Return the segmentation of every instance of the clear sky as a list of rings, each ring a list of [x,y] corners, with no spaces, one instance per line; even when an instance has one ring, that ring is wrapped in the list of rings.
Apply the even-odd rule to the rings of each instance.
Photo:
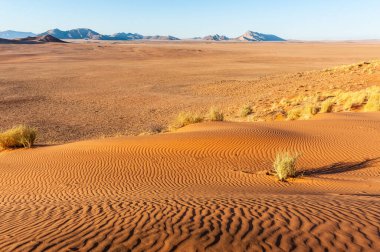
[[[218,33],[233,37],[238,36],[248,30],[274,34],[289,39],[319,40],[360,39],[380,39],[380,0],[0,0],[0,31],[8,29],[40,33],[53,28],[58,28],[64,30],[76,28],[90,28],[103,34],[110,34],[118,32],[136,32],[145,35],[172,35],[182,38],[186,38]]]

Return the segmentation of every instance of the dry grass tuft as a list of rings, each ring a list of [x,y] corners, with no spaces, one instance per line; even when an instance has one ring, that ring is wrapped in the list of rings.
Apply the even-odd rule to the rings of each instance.
[[[26,148],[31,148],[34,143],[35,139],[36,139],[37,133],[36,129],[30,127],[25,125],[20,125],[12,128],[2,133],[0,133],[0,149]]]
[[[296,107],[287,111],[287,120],[295,120],[300,119],[305,120],[310,119],[313,115],[317,114],[319,109],[315,106],[312,104],[308,104],[302,106]]]
[[[165,131],[165,127],[162,125],[157,123],[153,123],[149,125],[149,129],[148,133],[151,134],[157,134]]]
[[[178,129],[183,127],[187,125],[203,122],[204,118],[198,114],[187,112],[181,112],[175,119],[169,127],[169,129]]]
[[[242,117],[246,117],[251,114],[253,113],[252,107],[249,105],[244,105],[240,110],[240,116]]]
[[[292,177],[296,177],[297,173],[296,167],[296,163],[300,155],[298,154],[292,154],[288,152],[283,152],[277,154],[273,164],[274,173],[280,181],[285,181],[289,178]]]
[[[298,108],[294,108],[286,112],[287,114],[287,120],[296,120],[300,118],[302,113],[302,108],[296,107]]]
[[[365,106],[364,107],[364,111],[368,111],[366,112],[373,111],[380,111],[380,93],[371,93]]]
[[[330,113],[332,110],[334,103],[335,103],[333,99],[331,98],[329,98],[327,99],[321,103],[321,104],[320,108],[319,113]]]
[[[306,120],[311,118],[318,113],[325,113],[347,111],[380,111],[380,86],[374,86],[362,90],[345,92],[342,91],[328,92],[322,94],[320,93],[313,95],[304,97],[302,96],[298,96],[291,99],[283,99],[277,103],[273,103],[271,109],[269,110],[272,118],[276,118],[285,113],[287,120]]]
[[[208,114],[207,118],[211,121],[223,121],[224,119],[224,114],[218,109],[214,107],[211,107]]]

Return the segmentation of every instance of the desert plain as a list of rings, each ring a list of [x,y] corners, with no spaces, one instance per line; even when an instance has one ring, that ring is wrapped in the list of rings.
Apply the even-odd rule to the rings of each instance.
[[[83,42],[66,44],[0,45],[0,128],[6,129],[18,124],[26,124],[38,128],[37,144],[30,149],[0,151],[0,251],[378,251],[380,244],[380,112],[354,111],[318,114],[307,120],[286,120],[282,118],[255,117],[283,99],[341,90],[347,92],[380,85],[380,42],[295,42],[265,43],[144,42]],[[293,151],[301,154],[297,166],[302,176],[285,182],[279,181],[269,174],[275,156],[278,151]],[[189,125],[174,131],[164,130],[181,111],[205,113],[213,106],[218,107],[225,115],[224,122],[206,122]],[[252,116],[241,118],[238,110],[247,103],[252,107]]]

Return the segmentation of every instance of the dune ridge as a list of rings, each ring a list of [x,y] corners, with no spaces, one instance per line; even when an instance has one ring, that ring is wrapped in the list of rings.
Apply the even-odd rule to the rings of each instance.
[[[285,251],[326,250],[359,251],[375,251],[380,245],[379,233],[380,205],[379,185],[380,179],[380,112],[367,113],[336,113],[320,115],[309,121],[241,123],[223,122],[211,122],[188,126],[173,133],[150,136],[111,138],[35,148],[28,150],[4,151],[0,153],[0,251],[175,251]],[[298,167],[305,173],[304,177],[285,183],[276,181],[274,177],[265,174],[270,169],[274,155],[281,150],[290,150],[302,153]]]

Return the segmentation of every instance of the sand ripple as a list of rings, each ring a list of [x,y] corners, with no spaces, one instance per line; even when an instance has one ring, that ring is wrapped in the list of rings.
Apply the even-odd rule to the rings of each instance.
[[[0,251],[205,251],[303,251],[311,249],[318,251],[374,251],[380,247],[380,113],[349,113],[336,115],[325,115],[309,121],[258,123],[208,123],[189,126],[175,133],[150,136],[107,139],[0,153]],[[306,174],[303,178],[287,183],[276,182],[273,177],[265,175],[275,154],[278,150],[290,150],[303,153],[299,164]]]

